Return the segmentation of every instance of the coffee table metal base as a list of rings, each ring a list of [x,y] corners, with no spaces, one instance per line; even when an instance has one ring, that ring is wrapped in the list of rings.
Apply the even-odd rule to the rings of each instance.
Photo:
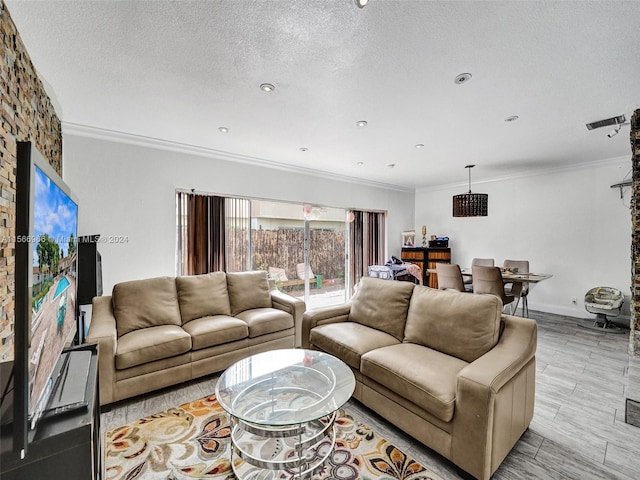
[[[334,412],[327,417],[303,424],[279,427],[260,425],[247,422],[231,416],[231,464],[234,472],[239,480],[268,480],[280,478],[279,471],[296,480],[310,478],[316,470],[322,466],[334,450],[336,438],[335,421],[338,412]]]

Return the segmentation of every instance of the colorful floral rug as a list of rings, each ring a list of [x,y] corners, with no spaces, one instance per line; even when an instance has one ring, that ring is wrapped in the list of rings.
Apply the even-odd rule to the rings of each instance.
[[[122,480],[145,479],[153,480],[212,479],[231,480],[235,479],[230,462],[230,427],[228,418],[213,395],[168,410],[111,430],[106,434],[105,451],[106,480]],[[313,480],[397,479],[410,480],[441,480],[441,478],[418,463],[366,426],[357,421],[344,410],[340,410],[336,423],[338,432],[334,451],[325,464],[314,473]],[[285,475],[276,478],[291,478]]]

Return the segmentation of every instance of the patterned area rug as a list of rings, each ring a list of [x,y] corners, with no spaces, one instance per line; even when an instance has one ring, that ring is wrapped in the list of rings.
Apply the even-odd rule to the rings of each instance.
[[[235,479],[230,462],[229,419],[213,395],[168,410],[107,431],[105,449],[105,467],[107,480],[129,480],[133,479],[170,480],[202,478],[231,480]],[[415,461],[365,425],[358,422],[344,410],[340,410],[336,423],[338,431],[334,452],[312,478],[316,480],[394,479],[413,480],[442,480],[436,475]],[[290,473],[277,478],[292,478]]]

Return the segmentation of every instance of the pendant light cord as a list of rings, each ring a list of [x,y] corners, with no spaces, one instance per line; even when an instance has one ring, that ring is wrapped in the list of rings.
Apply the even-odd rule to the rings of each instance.
[[[469,190],[468,192],[469,194],[472,193],[471,190],[471,169],[476,165],[468,165],[464,167],[467,168],[469,173]]]

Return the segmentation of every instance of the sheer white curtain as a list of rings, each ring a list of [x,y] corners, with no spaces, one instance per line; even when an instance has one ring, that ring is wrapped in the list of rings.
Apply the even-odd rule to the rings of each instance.
[[[230,272],[251,270],[251,204],[250,200],[242,198],[225,197],[225,203],[224,212],[226,227],[225,241],[226,247],[226,271]]]

